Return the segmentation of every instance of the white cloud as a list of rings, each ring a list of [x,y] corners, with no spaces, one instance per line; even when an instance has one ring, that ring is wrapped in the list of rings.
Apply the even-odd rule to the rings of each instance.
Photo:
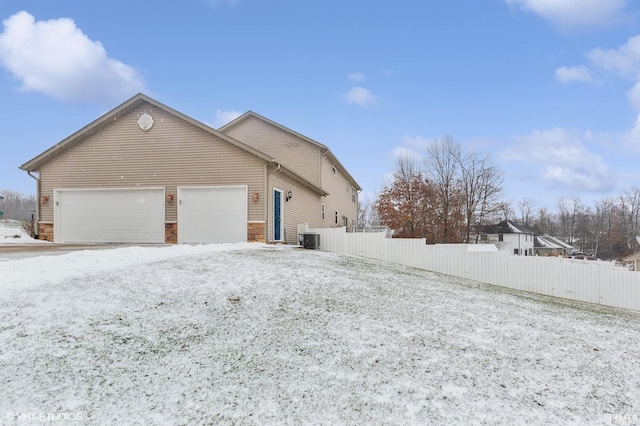
[[[593,65],[607,71],[627,76],[637,77],[640,72],[640,35],[628,38],[627,42],[618,49],[594,49],[586,55]]]
[[[569,28],[599,26],[607,25],[618,22],[622,20],[623,10],[626,5],[626,0],[506,0],[507,4],[535,13],[557,26],[564,28]]]
[[[414,160],[420,164],[424,161],[425,156],[421,152],[420,150],[417,150],[410,147],[399,146],[394,148],[392,155],[393,160],[396,161],[402,158],[409,158]]]
[[[587,58],[591,61],[593,67],[596,67],[609,73],[616,74],[629,79],[634,80],[635,84],[627,93],[630,102],[637,111],[640,111],[640,35],[629,38],[626,43],[621,46],[617,49],[594,49],[587,54]]]
[[[546,130],[536,130],[525,136],[516,137],[516,143],[501,154],[502,160],[509,162],[519,162],[531,164],[537,168],[540,177],[547,187],[554,189],[567,191],[605,192],[616,186],[616,176],[609,170],[601,156],[588,150],[582,140],[589,137],[588,133],[583,135],[560,128]]]
[[[586,56],[590,63],[589,67],[584,66],[564,67],[558,68],[555,75],[556,79],[564,83],[576,81],[589,82],[597,81],[594,77],[594,72],[597,72],[599,76],[616,76],[628,79],[634,82],[634,86],[627,92],[628,99],[636,110],[640,112],[640,35],[628,39],[626,43],[616,49],[603,49],[599,48],[591,50]]]
[[[555,76],[557,80],[563,83],[568,83],[576,81],[583,82],[590,82],[595,81],[590,71],[587,67],[581,66],[576,67],[561,67],[556,70]]]
[[[638,111],[640,111],[640,81],[637,81],[636,83],[627,93],[629,100],[634,108]]]
[[[233,110],[227,111],[217,110],[215,114],[216,114],[216,119],[213,126],[214,128],[218,128],[230,122],[239,117],[242,113]]]
[[[637,116],[634,127],[626,132],[622,135],[621,142],[622,146],[627,147],[625,148],[630,148],[636,151],[640,151],[640,115]]]
[[[359,105],[364,107],[372,105],[376,102],[376,98],[369,90],[359,86],[355,86],[345,94],[345,99],[348,103],[355,104]]]
[[[353,82],[361,82],[365,79],[365,75],[363,73],[359,72],[354,72],[356,73],[351,73],[348,77],[349,80]]]
[[[22,84],[22,90],[40,92],[65,101],[109,103],[122,100],[138,92],[144,91],[145,85],[142,77],[135,69],[117,60],[109,58],[101,42],[90,40],[75,24],[73,20],[67,18],[55,19],[47,21],[36,21],[32,15],[22,10],[4,21],[4,30],[0,35],[0,64],[15,76]]]
[[[412,136],[404,135],[402,138],[402,145],[407,149],[420,152],[425,152],[428,148],[433,142],[433,140],[428,139],[421,136],[417,136],[413,137]]]

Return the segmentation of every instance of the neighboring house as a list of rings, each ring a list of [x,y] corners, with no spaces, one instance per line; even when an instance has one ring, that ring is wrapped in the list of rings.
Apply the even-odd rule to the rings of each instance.
[[[297,225],[303,223],[316,228],[348,224],[357,217],[358,192],[362,190],[327,147],[250,112],[218,131],[142,94],[138,94],[20,167],[37,181],[38,204],[37,227],[39,238],[57,242],[145,243],[194,243],[258,241],[298,243]],[[327,209],[336,209],[337,221]]]
[[[534,240],[534,254],[538,256],[571,256],[574,252],[575,248],[572,246],[555,237],[544,234],[546,235],[536,236]]]
[[[510,220],[506,220],[497,224],[484,226],[481,233],[479,243],[485,244],[490,243],[495,244],[499,251],[506,251],[518,255],[533,255],[535,233],[531,230],[524,226],[516,223]]]
[[[623,264],[629,268],[629,270],[636,271],[640,271],[640,252],[636,252],[636,253],[630,255],[622,259]]]

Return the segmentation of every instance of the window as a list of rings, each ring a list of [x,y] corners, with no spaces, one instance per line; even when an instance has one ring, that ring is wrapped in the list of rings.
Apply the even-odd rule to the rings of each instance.
[[[337,174],[337,170],[335,166],[332,166],[332,172],[333,176],[336,176]]]
[[[339,211],[335,210],[335,219],[334,221],[336,225],[339,224],[339,217],[338,212]]]
[[[354,186],[351,187],[352,197],[352,202],[355,203],[356,203],[357,199],[357,192]]]
[[[498,236],[498,240],[499,242],[503,242],[504,241],[504,237],[503,234],[499,234]]]
[[[351,186],[349,182],[346,182],[346,190],[348,194],[351,190]]]
[[[342,216],[343,227],[344,226],[348,226],[348,217],[346,216]]]
[[[488,235],[484,234],[481,234],[480,239],[482,241],[487,241],[488,239]]]
[[[321,205],[321,220],[324,221],[325,221],[325,205],[323,202]]]
[[[519,249],[515,248],[517,249],[514,249],[514,255],[519,255],[520,253],[519,254]]]

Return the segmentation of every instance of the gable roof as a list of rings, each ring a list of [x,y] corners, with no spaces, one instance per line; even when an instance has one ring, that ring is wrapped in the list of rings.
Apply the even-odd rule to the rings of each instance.
[[[320,149],[322,153],[326,155],[333,165],[343,174],[344,174],[351,183],[359,192],[363,189],[360,186],[336,157],[327,146],[299,133],[250,110],[230,122],[219,128],[219,131],[223,133],[232,127],[234,127],[250,118],[255,118],[303,140]]]
[[[636,252],[623,258],[622,261],[625,262],[631,262],[640,260],[640,252]]]
[[[482,228],[482,232],[488,234],[524,234],[535,235],[535,232],[531,230],[525,226],[517,223],[510,220],[506,220],[497,224],[485,226]]]
[[[148,103],[211,134],[216,136],[231,144],[252,154],[277,168],[281,172],[319,195],[329,195],[326,191],[280,163],[275,159],[268,155],[209,126],[161,103],[141,93],[134,96],[45,151],[21,165],[19,169],[29,172],[38,171],[41,167],[60,153],[81,142],[93,134],[103,126],[114,121],[142,103]]]
[[[562,249],[572,250],[575,248],[570,245],[555,237],[545,234],[546,235],[536,236],[534,240],[534,247],[537,248]]]

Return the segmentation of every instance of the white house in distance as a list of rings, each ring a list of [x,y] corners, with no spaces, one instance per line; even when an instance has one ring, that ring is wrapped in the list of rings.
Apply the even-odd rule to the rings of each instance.
[[[506,220],[494,225],[489,225],[482,228],[482,232],[480,236],[480,243],[485,244],[494,243],[499,251],[507,251],[516,255],[524,255],[526,256],[534,254],[534,245],[535,233],[527,227],[516,223],[510,220]]]

